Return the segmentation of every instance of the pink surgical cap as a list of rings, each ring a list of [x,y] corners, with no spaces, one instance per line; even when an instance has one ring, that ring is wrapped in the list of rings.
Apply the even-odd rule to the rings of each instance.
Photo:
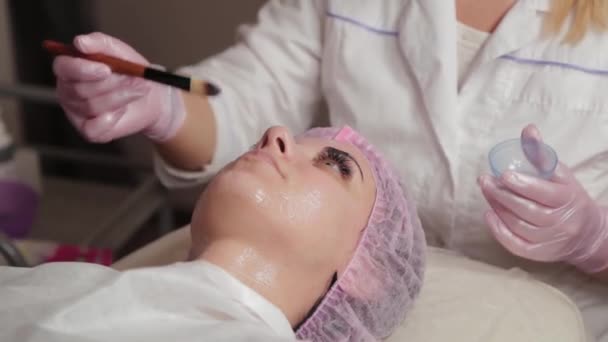
[[[298,137],[314,137],[332,139],[349,142],[358,148],[365,156],[371,165],[376,185],[376,196],[373,208],[358,245],[348,266],[329,290],[313,313],[299,327],[296,334],[299,339],[315,341],[377,341],[389,337],[402,322],[420,291],[424,274],[426,242],[414,204],[407,196],[395,171],[381,155],[360,135],[349,127],[341,128],[316,128],[308,131]]]

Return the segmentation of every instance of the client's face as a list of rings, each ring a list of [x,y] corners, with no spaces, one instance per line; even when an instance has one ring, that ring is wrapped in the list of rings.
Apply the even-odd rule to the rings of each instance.
[[[209,239],[246,239],[277,258],[285,258],[285,262],[295,267],[309,267],[328,274],[342,270],[351,258],[358,240],[371,212],[375,196],[375,184],[372,172],[367,160],[357,148],[347,142],[316,138],[307,138],[295,140],[285,128],[275,127],[269,129],[252,149],[225,167],[209,185],[201,197],[193,217],[193,245],[204,245]],[[205,229],[213,226],[219,229]]]

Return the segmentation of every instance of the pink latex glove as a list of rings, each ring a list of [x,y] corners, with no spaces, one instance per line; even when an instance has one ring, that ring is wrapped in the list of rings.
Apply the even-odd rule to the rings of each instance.
[[[139,78],[114,74],[107,65],[78,58],[60,56],[55,59],[53,69],[57,79],[57,92],[60,103],[73,125],[89,140],[95,142],[106,142],[140,132],[155,141],[160,142],[173,138],[184,121],[185,112],[180,92],[173,88]],[[83,53],[101,53],[149,66],[148,61],[131,47],[117,39],[101,33],[76,36],[72,44]]]
[[[595,273],[608,268],[608,240],[607,209],[595,203],[565,165],[559,163],[551,180],[545,180],[512,172],[506,172],[498,179],[487,175],[479,178],[478,182],[485,197],[492,209],[485,214],[485,219],[496,239],[507,249],[515,255],[536,261],[549,262],[565,261],[588,273]],[[542,140],[540,134],[535,126],[529,125],[522,132],[522,139]]]

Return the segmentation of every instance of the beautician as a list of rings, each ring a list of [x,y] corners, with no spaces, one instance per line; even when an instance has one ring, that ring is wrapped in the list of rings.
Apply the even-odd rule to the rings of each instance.
[[[240,28],[240,42],[218,55],[178,71],[217,84],[222,94],[211,98],[199,97],[144,80],[114,75],[106,65],[68,57],[57,57],[54,65],[60,102],[76,128],[90,141],[105,142],[140,133],[155,143],[158,154],[157,172],[168,187],[188,186],[205,181],[229,161],[251,146],[267,126],[281,124],[298,133],[308,129],[326,104],[332,126],[350,125],[369,138],[396,166],[418,204],[419,213],[430,244],[456,250],[472,258],[507,268],[521,267],[565,292],[579,305],[590,334],[608,341],[608,287],[600,280],[608,278],[608,227],[604,205],[608,204],[608,32],[608,4],[603,0],[454,0],[386,0],[382,1],[276,0],[262,7],[257,24]],[[487,153],[498,141],[521,136],[538,140],[542,139],[557,151],[560,162],[553,178],[542,180],[508,172],[499,177],[488,176]],[[84,53],[104,53],[147,65],[148,61],[125,43],[100,33],[75,37],[74,45]]]

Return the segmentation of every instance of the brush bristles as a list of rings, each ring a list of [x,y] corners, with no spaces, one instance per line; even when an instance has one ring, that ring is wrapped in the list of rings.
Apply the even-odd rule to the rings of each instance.
[[[219,94],[220,90],[215,86],[214,85],[201,80],[191,79],[190,84],[190,92],[195,93],[201,95],[210,96],[214,96],[218,94]]]

